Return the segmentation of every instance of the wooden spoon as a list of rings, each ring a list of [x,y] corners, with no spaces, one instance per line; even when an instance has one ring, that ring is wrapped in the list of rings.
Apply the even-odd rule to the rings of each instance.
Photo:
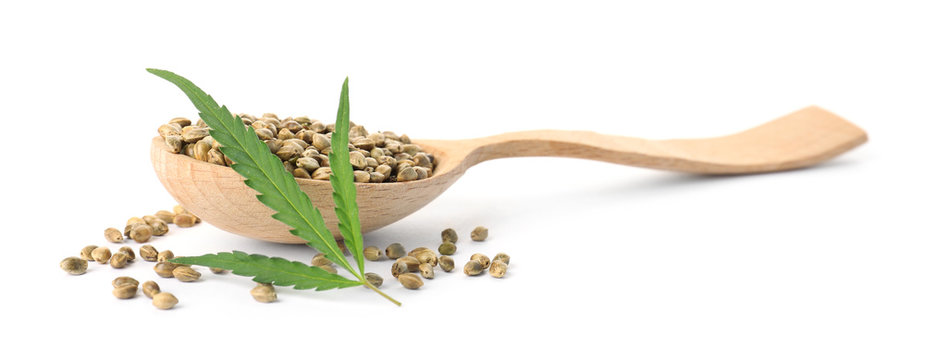
[[[825,161],[864,143],[868,137],[863,130],[832,113],[817,107],[808,107],[746,131],[722,137],[699,139],[651,140],[578,131],[541,130],[510,133],[483,138],[462,140],[421,140],[415,142],[435,157],[435,170],[432,178],[401,183],[357,184],[357,199],[363,232],[369,232],[399,220],[426,205],[449,187],[470,167],[483,161],[507,157],[530,156],[552,156],[591,159],[626,165],[699,174],[744,174],[780,171],[805,167]],[[288,226],[270,217],[274,212],[255,199],[256,192],[245,185],[241,176],[230,168],[196,160],[190,157],[169,152],[162,139],[158,136],[152,140],[151,157],[156,172],[161,182],[178,203],[210,224],[229,232],[252,238],[281,243],[305,243],[302,239],[290,234]],[[328,228],[339,237],[329,181],[297,179],[299,185],[321,211]]]

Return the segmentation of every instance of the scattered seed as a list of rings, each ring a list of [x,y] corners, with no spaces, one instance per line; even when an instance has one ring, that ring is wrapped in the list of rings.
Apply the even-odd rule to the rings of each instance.
[[[447,242],[456,243],[458,239],[458,236],[455,230],[451,228],[446,228],[448,229],[444,229],[441,233],[441,237],[443,242]]]
[[[174,222],[175,213],[165,210],[161,210],[156,212],[154,216],[169,224]]]
[[[487,238],[488,234],[488,229],[482,226],[478,226],[473,230],[472,231],[470,235],[472,240],[475,241],[483,241]]]
[[[115,297],[121,299],[128,299],[133,298],[136,294],[138,289],[137,284],[125,284],[115,288],[112,293]]]
[[[106,264],[112,256],[111,251],[106,247],[97,247],[96,249],[92,250],[91,255],[94,260],[95,261],[101,264]]]
[[[475,260],[479,262],[483,269],[487,269],[491,261],[490,260],[486,255],[478,253],[471,255],[470,260]]]
[[[66,272],[72,275],[79,275],[83,274],[87,271],[88,265],[88,261],[77,257],[68,257],[60,262],[60,267]]]
[[[147,281],[142,284],[142,290],[145,296],[149,298],[153,298],[156,294],[160,293],[160,289],[158,284],[156,282],[152,281]]]
[[[131,228],[129,237],[137,242],[142,243],[147,242],[151,237],[154,233],[154,229],[149,225],[145,224],[134,224]]]
[[[391,273],[396,279],[399,275],[404,274],[409,272],[407,264],[403,262],[399,262],[397,261],[392,265],[391,269]]]
[[[131,217],[126,221],[126,225],[128,226],[131,225],[142,224],[146,224],[144,220],[142,218],[136,217]]]
[[[442,270],[446,272],[450,272],[455,269],[455,264],[454,259],[448,256],[441,256],[438,260],[438,264]]]
[[[129,261],[129,256],[122,252],[117,252],[111,256],[109,263],[113,268],[120,269],[125,267]]]
[[[156,236],[161,236],[167,233],[169,228],[166,222],[157,217],[153,216],[145,216],[144,218],[146,222],[152,229],[152,234]]]
[[[174,277],[173,272],[179,265],[174,263],[166,262],[158,262],[154,267],[154,271],[160,276],[164,278],[170,278]]]
[[[381,286],[383,282],[383,278],[379,275],[375,273],[366,273],[365,275],[366,281],[370,283],[373,286],[377,288]]]
[[[430,263],[422,263],[419,267],[420,272],[422,277],[428,279],[432,279],[434,278],[434,274],[433,267]]]
[[[104,236],[106,240],[112,243],[120,243],[124,240],[122,232],[115,228],[111,228],[104,229]]]
[[[90,261],[95,261],[92,256],[91,254],[93,250],[94,250],[99,246],[93,245],[88,245],[81,249],[80,254],[80,259]]]
[[[465,264],[463,270],[466,275],[471,276],[479,275],[483,271],[483,267],[479,261],[475,260],[471,260]]]
[[[508,266],[505,262],[499,261],[495,261],[497,262],[492,262],[489,268],[489,274],[494,277],[499,278],[503,277],[506,273]]]
[[[510,256],[505,253],[499,253],[492,259],[492,263],[499,261],[504,263],[508,266],[510,261]]]
[[[178,214],[174,217],[174,222],[178,227],[183,228],[187,228],[191,227],[195,225],[196,221],[193,215],[188,213],[184,213]]]
[[[396,260],[397,262],[401,262],[406,264],[409,272],[415,272],[419,271],[419,267],[421,263],[417,258],[410,256],[405,256]]]
[[[116,288],[120,286],[127,285],[139,286],[139,282],[135,279],[131,277],[127,276],[121,276],[116,278],[112,281],[112,285],[115,289]]]
[[[220,268],[212,267],[210,267],[209,270],[214,274],[225,274],[229,271],[228,270]]]
[[[437,265],[437,253],[430,249],[424,247],[420,247],[411,251],[408,255],[416,258],[421,263],[428,263],[432,266]]]
[[[393,243],[388,246],[385,250],[385,254],[388,258],[393,260],[397,259],[406,255],[405,249],[401,244],[397,243]]]
[[[259,302],[268,303],[273,302],[277,300],[277,295],[274,287],[270,284],[258,283],[256,287],[251,290],[250,293],[255,300]]]
[[[192,282],[197,281],[201,276],[202,274],[188,266],[178,266],[172,270],[172,275],[178,280],[184,282]]]
[[[378,261],[382,256],[382,251],[378,248],[374,246],[369,246],[364,249],[364,256],[367,260],[372,261]]]
[[[323,253],[317,253],[311,260],[311,265],[313,266],[317,266],[328,265],[332,264],[332,261],[325,257]]]
[[[442,255],[454,255],[457,249],[456,245],[452,242],[443,242],[438,248],[438,252]]]
[[[157,261],[158,257],[158,252],[153,246],[149,245],[143,245],[139,250],[140,257],[146,261],[152,262]]]
[[[333,265],[329,264],[324,264],[326,265],[318,265],[318,267],[332,274],[337,274],[337,270],[336,269]]]
[[[178,204],[179,205],[175,205],[172,210],[175,215],[183,214],[188,212],[183,206]]]
[[[163,310],[167,310],[172,308],[178,303],[178,299],[172,294],[168,292],[159,292],[153,295],[152,304],[156,307]]]
[[[122,246],[124,247],[119,248],[118,252],[126,254],[128,257],[128,261],[134,261],[136,257],[134,252],[131,247],[127,246]]]
[[[408,273],[402,274],[398,276],[398,280],[405,288],[414,290],[419,288],[423,285],[423,281],[417,274]]]
[[[156,261],[161,262],[166,262],[171,259],[175,257],[172,251],[170,250],[166,250],[164,251],[158,252],[156,257]]]

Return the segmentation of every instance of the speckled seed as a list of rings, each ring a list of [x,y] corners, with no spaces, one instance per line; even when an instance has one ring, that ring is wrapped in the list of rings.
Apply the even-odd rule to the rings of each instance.
[[[455,244],[451,242],[443,242],[438,248],[438,252],[442,255],[452,255],[456,253],[457,248]]]
[[[214,267],[210,267],[209,270],[214,274],[224,274],[228,273],[228,270]]]
[[[321,253],[314,255],[311,261],[311,265],[313,266],[317,266],[328,265],[332,264],[332,261],[328,259]]]
[[[471,260],[465,264],[463,270],[466,275],[471,276],[479,275],[483,271],[483,267],[482,267],[480,262],[476,260]]]
[[[441,233],[441,237],[443,242],[450,242],[455,244],[458,240],[458,236],[455,230],[451,228],[446,228],[448,229],[444,229]]]
[[[499,278],[503,277],[506,273],[508,266],[507,264],[501,261],[495,261],[497,262],[492,262],[489,268],[489,274],[495,278]]]
[[[438,263],[440,267],[440,268],[446,272],[451,272],[455,267],[455,263],[453,259],[451,257],[447,256],[442,256],[438,259]]]
[[[154,233],[154,229],[150,225],[144,224],[134,224],[131,228],[129,237],[137,242],[142,243],[147,242],[151,237]]]
[[[153,296],[152,304],[156,307],[163,310],[167,310],[172,308],[178,303],[178,299],[172,294],[168,292],[159,292]]]
[[[63,270],[69,274],[74,275],[79,275],[83,274],[87,271],[88,265],[88,261],[77,257],[67,257],[61,261],[59,265]]]
[[[327,264],[323,265],[319,265],[318,267],[332,274],[337,274],[337,271],[335,267],[331,264]]]
[[[196,223],[195,219],[191,214],[183,213],[184,214],[179,214],[174,217],[174,222],[178,227],[183,228],[187,228],[192,227]]]
[[[157,261],[158,256],[158,252],[153,246],[149,245],[143,245],[139,250],[139,256],[146,261],[152,262]]]
[[[510,256],[505,253],[497,253],[493,259],[492,258],[492,263],[497,262],[499,261],[504,263],[508,266],[510,261]]]
[[[250,293],[255,300],[259,302],[268,303],[273,302],[277,300],[277,295],[274,287],[270,284],[258,283],[256,287],[251,290]]]
[[[119,248],[117,252],[126,254],[128,258],[128,261],[134,261],[136,257],[134,252],[131,247],[127,246],[122,246],[124,247]]]
[[[92,258],[97,262],[101,264],[106,264],[112,256],[111,251],[106,247],[98,247],[91,252]]]
[[[406,264],[409,272],[415,272],[419,271],[419,267],[421,263],[417,258],[410,256],[405,256],[396,260],[397,262],[401,262]]]
[[[428,263],[432,266],[437,265],[437,253],[430,249],[424,247],[420,247],[411,251],[408,255],[414,257],[421,263]]]
[[[95,261],[92,256],[91,254],[93,250],[94,250],[99,246],[93,245],[88,245],[81,249],[80,254],[80,259],[90,261]]]
[[[104,236],[106,240],[112,243],[120,243],[124,240],[122,232],[115,228],[111,228],[104,229]]]
[[[400,182],[410,181],[417,180],[419,173],[409,166],[402,169],[398,173],[396,180]]]
[[[371,182],[371,174],[365,171],[361,170],[357,170],[355,171],[354,172],[354,181],[358,183],[367,183]]]
[[[365,275],[366,281],[370,283],[370,285],[371,285],[377,288],[381,286],[383,282],[383,278],[377,274],[373,273],[366,273]]]
[[[149,222],[146,215],[147,226],[148,224],[152,229],[152,234],[155,236],[161,236],[167,233],[169,230],[167,223],[159,218],[151,216],[151,218]]]
[[[166,262],[171,259],[175,257],[174,253],[170,250],[164,250],[166,251],[162,251],[157,254],[157,261],[160,262]]]
[[[116,298],[123,299],[128,299],[133,298],[136,294],[138,289],[137,284],[126,284],[115,288],[112,293]]]
[[[472,240],[477,241],[483,241],[487,238],[488,234],[488,229],[482,226],[478,226],[473,230],[472,231],[470,235]]]
[[[170,278],[174,277],[173,272],[178,266],[178,264],[167,262],[158,262],[154,267],[154,271],[160,276],[164,278]]]
[[[180,265],[173,269],[172,274],[177,280],[184,282],[192,282],[197,281],[201,276],[202,274],[188,266],[184,266]]]
[[[396,279],[399,275],[404,274],[409,272],[408,268],[406,263],[396,261],[391,267],[391,273]]]
[[[405,273],[407,274],[402,274],[397,277],[399,281],[405,288],[414,290],[419,288],[423,285],[423,281],[417,274]]]
[[[433,267],[430,263],[422,263],[419,267],[420,272],[422,277],[428,279],[432,279],[434,278],[434,274]]]
[[[369,246],[364,249],[364,256],[367,260],[372,261],[379,261],[382,256],[382,251],[376,247],[374,246]]]
[[[173,212],[168,211],[164,210],[161,210],[156,212],[154,216],[158,217],[160,219],[168,224],[173,223],[175,215]]]
[[[160,289],[158,284],[153,281],[147,281],[142,284],[142,290],[145,296],[149,298],[153,298],[156,294],[160,293]]]
[[[122,252],[117,252],[111,256],[109,263],[110,263],[111,267],[118,269],[124,268],[128,263],[129,259],[128,255]]]
[[[120,286],[127,285],[139,286],[139,282],[135,279],[131,277],[127,276],[121,276],[116,278],[112,281],[112,285],[115,289],[116,288]]]
[[[487,269],[491,261],[490,260],[486,255],[478,253],[471,255],[470,260],[474,260],[479,262],[481,265],[483,269]]]
[[[405,249],[401,244],[397,243],[393,243],[388,246],[385,250],[385,255],[390,259],[394,260],[406,255]]]

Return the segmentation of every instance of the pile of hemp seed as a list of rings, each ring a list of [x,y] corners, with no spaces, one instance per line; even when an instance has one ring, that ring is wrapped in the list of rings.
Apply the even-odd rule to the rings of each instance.
[[[303,116],[280,119],[276,114],[266,113],[259,117],[246,114],[238,115],[246,126],[254,129],[255,133],[282,162],[287,171],[297,178],[321,180],[329,180],[331,172],[328,156],[331,149],[331,136],[335,128],[334,124],[325,124],[320,121]],[[351,123],[349,133],[349,160],[354,170],[354,181],[360,183],[402,182],[425,179],[433,176],[435,165],[434,156],[423,151],[421,147],[413,143],[407,135],[399,135],[390,131],[370,133],[364,127]],[[221,145],[209,135],[209,127],[200,119],[194,124],[189,118],[177,117],[159,127],[158,132],[171,152],[186,155],[202,161],[224,166],[233,163],[221,151]]]

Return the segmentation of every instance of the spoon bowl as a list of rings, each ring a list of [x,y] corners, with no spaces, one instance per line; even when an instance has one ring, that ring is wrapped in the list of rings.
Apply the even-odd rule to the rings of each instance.
[[[834,114],[820,108],[811,106],[742,132],[721,137],[697,139],[652,140],[579,131],[541,130],[509,133],[477,139],[455,140],[415,140],[425,151],[434,155],[435,170],[432,177],[422,180],[394,183],[357,183],[357,201],[363,233],[369,232],[397,221],[423,207],[446,190],[470,167],[487,160],[509,157],[532,156],[551,156],[589,159],[633,166],[690,173],[731,175],[782,171],[806,167],[828,160],[865,142],[868,137],[863,130]],[[160,136],[152,139],[151,159],[159,180],[178,203],[210,224],[229,232],[256,239],[280,243],[305,243],[302,239],[290,234],[288,226],[270,217],[274,212],[257,200],[255,191],[245,185],[242,177],[229,167],[212,164],[169,151]],[[297,183],[319,209],[328,228],[339,238],[330,181],[296,178]]]

